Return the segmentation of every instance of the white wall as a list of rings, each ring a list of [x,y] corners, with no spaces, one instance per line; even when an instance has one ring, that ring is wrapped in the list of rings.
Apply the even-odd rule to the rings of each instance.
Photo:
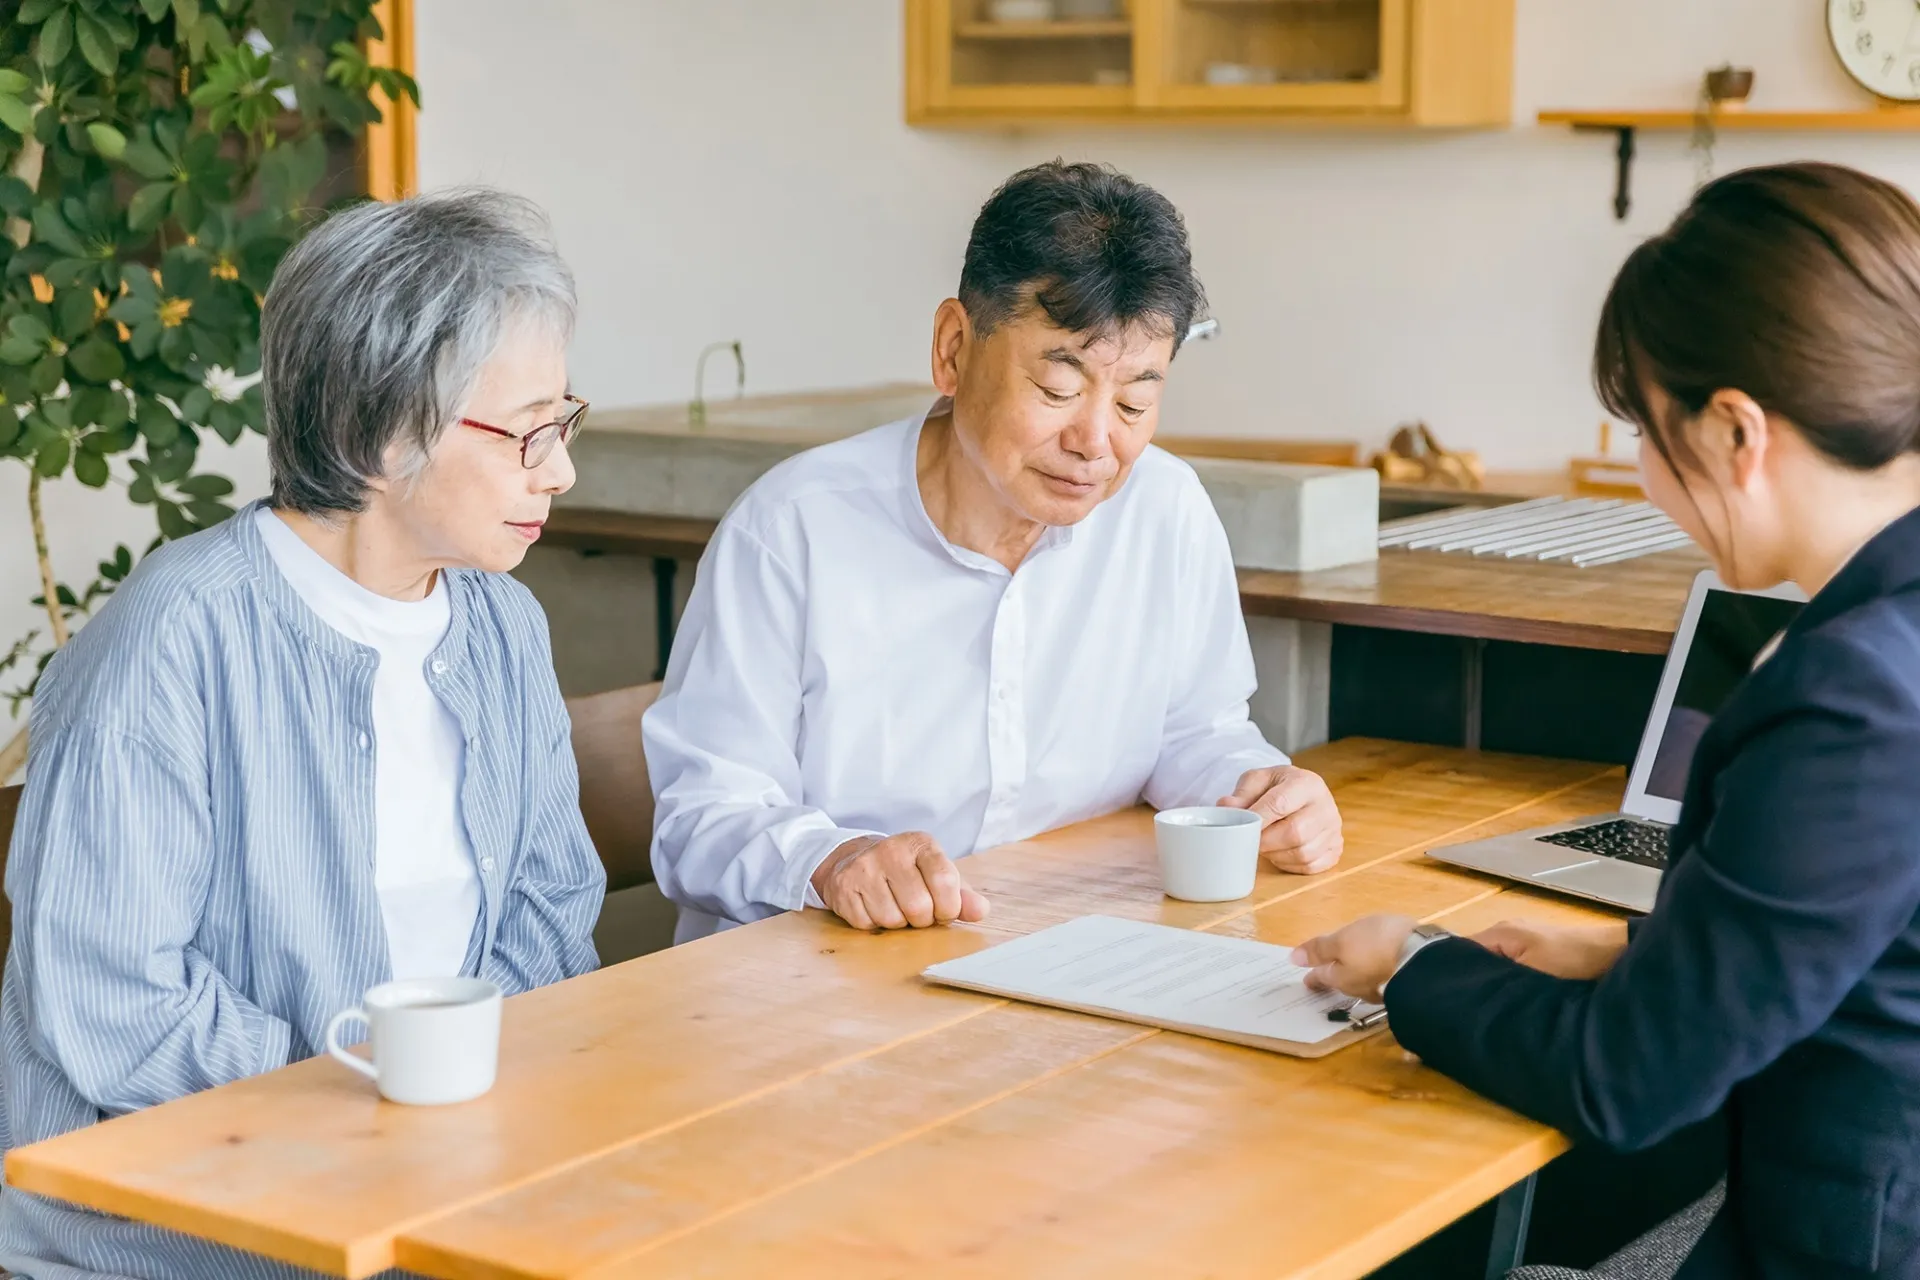
[[[1757,67],[1755,106],[1862,104],[1826,46],[1821,0],[1520,0],[1513,130],[1452,136],[1269,129],[917,131],[902,124],[901,0],[545,0],[535,21],[521,0],[420,0],[421,174],[426,185],[478,180],[510,186],[546,203],[581,280],[584,307],[574,371],[583,395],[613,405],[686,398],[697,349],[715,338],[745,339],[752,390],[771,391],[925,377],[928,319],[955,282],[970,218],[996,183],[1019,165],[1055,155],[1108,160],[1166,192],[1185,212],[1224,337],[1183,354],[1169,391],[1168,430],[1384,439],[1396,422],[1418,416],[1502,466],[1556,466],[1590,445],[1599,413],[1586,384],[1591,325],[1611,273],[1630,246],[1669,219],[1693,185],[1685,134],[1642,135],[1634,215],[1622,226],[1611,217],[1613,138],[1531,125],[1540,106],[1690,105],[1702,69],[1727,60]],[[1723,139],[1719,166],[1812,155],[1849,160],[1920,186],[1920,140],[1801,134]]]
[[[1108,160],[1164,190],[1186,213],[1224,337],[1184,354],[1169,392],[1169,430],[1357,438],[1374,445],[1400,420],[1417,416],[1501,466],[1555,466],[1590,443],[1599,412],[1586,385],[1590,326],[1611,271],[1633,242],[1661,226],[1690,191],[1695,168],[1684,135],[1642,135],[1634,214],[1624,226],[1611,220],[1612,139],[1531,126],[1538,107],[1687,104],[1702,68],[1727,60],[1757,67],[1756,107],[1859,105],[1826,47],[1819,0],[1519,0],[1514,129],[1452,136],[1268,129],[975,132],[909,130],[902,122],[900,0],[418,0],[422,183],[491,182],[531,194],[551,210],[584,296],[574,375],[583,394],[607,406],[685,398],[697,349],[712,339],[743,337],[755,392],[838,386],[925,376],[928,317],[954,284],[971,215],[998,181],[1020,165],[1057,154]],[[49,493],[50,530],[61,575],[81,579],[116,540],[145,543],[151,514],[68,484]],[[1845,160],[1920,187],[1920,138],[1800,134],[1722,139],[1719,167],[1808,155]],[[0,646],[32,624],[35,587],[20,467],[0,463]],[[260,442],[249,439],[224,464],[247,496],[265,487]]]

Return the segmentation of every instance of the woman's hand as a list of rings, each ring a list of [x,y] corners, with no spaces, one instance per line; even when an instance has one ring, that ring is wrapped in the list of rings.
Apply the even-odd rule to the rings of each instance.
[[[1488,949],[1524,965],[1556,977],[1581,980],[1597,979],[1608,971],[1628,944],[1625,922],[1590,926],[1552,926],[1522,921],[1503,921],[1476,935],[1471,939]]]
[[[1410,917],[1399,915],[1374,915],[1357,920],[1330,934],[1319,936],[1296,948],[1292,955],[1293,964],[1308,968],[1307,986],[1319,990],[1334,990],[1370,1003],[1380,1003],[1385,982],[1393,976],[1407,941],[1417,922]]]

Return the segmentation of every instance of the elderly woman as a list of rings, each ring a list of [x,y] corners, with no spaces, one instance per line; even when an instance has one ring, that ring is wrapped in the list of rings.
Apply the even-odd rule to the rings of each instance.
[[[958,290],[935,314],[931,370],[943,399],[927,413],[800,456],[762,478],[723,521],[702,565],[660,698],[645,720],[645,748],[658,799],[653,863],[666,895],[681,906],[680,939],[807,905],[826,907],[857,928],[894,928],[982,918],[989,905],[965,883],[950,858],[1146,800],[1160,807],[1226,802],[1262,812],[1266,855],[1282,869],[1309,874],[1332,866],[1342,852],[1339,817],[1325,784],[1266,743],[1247,715],[1255,676],[1225,532],[1191,468],[1150,446],[1170,361],[1202,302],[1180,216],[1162,196],[1106,168],[1053,163],[1016,174],[978,214]]]
[[[0,999],[0,1145],[10,1148],[306,1058],[320,1047],[329,1017],[390,977],[478,975],[513,993],[589,971],[605,877],[580,818],[569,734],[540,609],[510,576],[574,475],[566,448],[586,406],[568,395],[565,354],[576,310],[573,284],[534,207],[504,195],[476,192],[356,208],[327,221],[287,257],[265,302],[261,349],[273,498],[154,553],[47,670],[34,705],[31,760],[6,880],[14,931]],[[186,1279],[281,1274],[284,1269],[175,1235],[9,1190],[0,1193],[0,1266],[44,1280],[103,1275]]]

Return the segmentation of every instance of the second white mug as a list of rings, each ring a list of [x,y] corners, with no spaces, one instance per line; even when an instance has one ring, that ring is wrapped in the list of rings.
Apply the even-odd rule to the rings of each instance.
[[[492,1088],[497,1068],[502,998],[499,987],[481,978],[415,978],[390,982],[369,989],[360,1006],[342,1011],[329,1022],[325,1037],[327,1051],[343,1064],[375,1081],[381,1096],[395,1102],[419,1105],[449,1104],[477,1098]],[[337,1040],[341,1028],[354,1019],[368,1023],[372,1062],[346,1051]]]
[[[1195,807],[1167,810],[1156,815],[1155,832],[1165,892],[1171,897],[1198,902],[1231,901],[1251,894],[1257,874],[1262,819],[1250,810],[1215,807]]]

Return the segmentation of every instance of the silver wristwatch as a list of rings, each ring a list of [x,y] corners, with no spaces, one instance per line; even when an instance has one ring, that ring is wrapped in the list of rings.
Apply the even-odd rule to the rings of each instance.
[[[1412,957],[1425,947],[1435,942],[1455,936],[1447,930],[1437,925],[1429,924],[1416,925],[1403,944],[1394,971],[1396,975],[1408,962]]]

